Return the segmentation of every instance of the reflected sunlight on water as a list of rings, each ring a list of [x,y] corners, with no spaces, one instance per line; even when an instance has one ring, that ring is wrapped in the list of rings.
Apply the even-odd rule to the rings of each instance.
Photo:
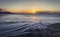
[[[38,18],[33,16],[27,18],[34,22],[36,22]]]
[[[21,21],[26,21],[35,22],[39,22],[41,21],[50,22],[48,23],[53,22],[60,22],[60,17],[55,17],[49,16],[51,17],[47,16],[42,16],[38,15],[40,16],[36,15],[14,15],[16,14],[12,15],[13,14],[9,15],[5,15],[1,16],[0,21],[1,19],[0,23],[2,21],[8,21],[6,22],[11,21],[16,21],[20,22]]]

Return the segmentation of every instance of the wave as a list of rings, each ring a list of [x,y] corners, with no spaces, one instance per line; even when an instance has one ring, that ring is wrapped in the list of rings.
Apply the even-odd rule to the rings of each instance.
[[[41,21],[41,22],[33,23],[31,22],[31,23],[28,23],[29,21],[22,21],[22,22],[17,22],[17,21],[14,21],[14,22],[12,21],[11,22],[2,22],[6,24],[8,23],[9,24],[9,23],[22,23],[22,24],[19,24],[19,25],[18,24],[16,25],[16,28],[15,25],[12,26],[9,25],[10,26],[10,28],[7,25],[4,27],[3,28],[6,28],[6,27],[11,30],[6,30],[6,31],[5,30],[1,31],[1,28],[0,28],[0,36],[2,37],[3,36],[3,37],[55,37],[56,36],[58,37],[59,36],[60,37],[59,33],[60,34],[60,23],[54,23],[54,24],[48,23],[48,22],[43,22]],[[26,24],[22,25],[23,23],[26,23]],[[27,22],[27,23],[26,22]],[[0,27],[1,27],[1,26]],[[12,27],[13,27],[13,28]]]
[[[31,23],[33,22],[27,21],[3,21],[1,22],[0,20],[0,24],[9,24],[20,23],[26,23],[27,22]]]

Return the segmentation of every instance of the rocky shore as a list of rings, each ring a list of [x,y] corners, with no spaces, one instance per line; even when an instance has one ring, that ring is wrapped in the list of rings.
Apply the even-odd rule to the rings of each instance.
[[[47,25],[47,28],[45,29],[33,29],[35,30],[30,29],[25,32],[28,32],[29,30],[29,33],[19,35],[13,36],[10,37],[60,37],[60,23],[53,23],[55,24]]]

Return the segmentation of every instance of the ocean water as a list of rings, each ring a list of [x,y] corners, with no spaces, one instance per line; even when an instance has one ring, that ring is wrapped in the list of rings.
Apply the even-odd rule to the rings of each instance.
[[[16,23],[24,21],[28,22],[27,21],[35,23],[35,22],[39,22],[43,21],[44,22],[55,23],[59,23],[60,21],[60,16],[55,16],[43,15],[25,15],[13,14],[9,14],[5,15],[0,15],[0,22],[11,22]]]
[[[30,31],[26,32],[28,29],[34,29],[38,28],[39,29],[48,27],[46,26],[53,23],[60,23],[60,16],[56,16],[55,14],[55,16],[47,15],[28,15],[16,14],[3,14],[1,15],[0,16],[0,37],[4,37],[13,36],[20,34],[30,33],[28,32]]]

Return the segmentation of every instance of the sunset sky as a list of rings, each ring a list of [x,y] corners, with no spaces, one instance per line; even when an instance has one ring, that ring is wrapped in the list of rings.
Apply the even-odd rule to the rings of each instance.
[[[1,8],[5,9],[9,11],[18,12],[22,11],[25,12],[25,11],[29,12],[30,10],[30,12],[39,11],[60,11],[60,0],[0,0],[0,8]]]

